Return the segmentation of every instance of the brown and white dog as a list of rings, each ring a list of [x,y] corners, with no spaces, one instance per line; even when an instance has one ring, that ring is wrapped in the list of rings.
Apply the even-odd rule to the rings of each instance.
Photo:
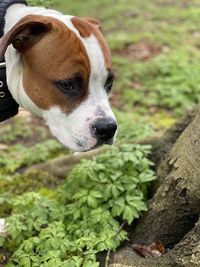
[[[113,143],[117,127],[116,121],[108,102],[108,94],[111,89],[113,81],[113,75],[111,69],[111,58],[110,51],[101,32],[99,22],[93,19],[82,19],[78,17],[64,15],[59,12],[39,7],[30,7],[20,4],[15,4],[8,8],[5,18],[5,34],[0,41],[0,55],[1,59],[5,55],[7,70],[7,81],[10,92],[19,105],[32,113],[44,118],[53,134],[61,143],[75,151],[87,151],[105,143],[109,144]]]

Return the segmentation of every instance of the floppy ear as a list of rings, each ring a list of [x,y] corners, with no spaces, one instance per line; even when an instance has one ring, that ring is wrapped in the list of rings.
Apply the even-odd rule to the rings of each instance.
[[[97,32],[96,33],[101,32],[101,26],[99,21],[95,19],[91,18],[87,18],[73,17],[72,20],[73,25],[77,28],[79,32],[82,37],[87,37],[91,35],[91,33]]]
[[[44,35],[47,32],[52,28],[52,24],[51,23],[48,19],[47,17],[38,15],[28,15],[20,20],[17,24],[0,39],[0,60],[3,58],[7,48],[11,43],[19,52],[23,52],[37,43]]]
[[[84,19],[88,22],[92,24],[97,27],[101,32],[102,28],[101,30],[101,24],[99,20],[93,18],[89,18],[85,17]]]

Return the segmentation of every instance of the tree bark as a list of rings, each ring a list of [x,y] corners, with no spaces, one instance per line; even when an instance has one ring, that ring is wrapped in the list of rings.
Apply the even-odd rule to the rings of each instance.
[[[170,250],[160,258],[143,258],[135,253],[130,247],[126,247],[120,250],[115,254],[111,256],[109,267],[199,267],[200,265],[200,220],[198,220],[196,226],[183,238],[181,242],[174,246],[174,248]]]
[[[135,253],[131,247],[125,247],[121,249],[111,257],[109,267],[123,267],[127,266],[138,267],[200,267],[200,222],[199,218],[200,208],[200,107],[198,106],[194,111],[186,115],[184,119],[171,128],[160,140],[155,142],[152,153],[152,158],[156,164],[156,169],[158,180],[154,186],[154,194],[152,198],[149,202],[149,209],[136,224],[130,227],[129,236],[129,243],[138,244],[150,244],[157,240],[161,240],[169,251],[159,258],[143,258]]]

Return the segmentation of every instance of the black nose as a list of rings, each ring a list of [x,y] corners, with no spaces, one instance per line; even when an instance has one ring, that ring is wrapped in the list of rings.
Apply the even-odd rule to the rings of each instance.
[[[97,119],[94,124],[91,125],[93,135],[101,141],[105,141],[104,142],[108,141],[114,137],[117,127],[116,121],[112,119],[111,119],[99,118],[101,119]]]

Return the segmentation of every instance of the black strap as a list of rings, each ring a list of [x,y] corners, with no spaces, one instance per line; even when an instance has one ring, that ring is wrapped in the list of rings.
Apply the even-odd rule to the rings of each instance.
[[[16,4],[23,4],[27,5],[27,4],[25,0],[0,0],[0,36],[3,36],[4,32],[5,20],[5,15],[7,10],[11,5]]]
[[[4,67],[5,68],[0,68],[0,122],[1,122],[13,116],[17,115],[19,106],[16,101],[12,98],[12,96],[9,91],[7,86],[6,79],[6,68]]]
[[[6,68],[4,65],[4,58],[0,63],[0,122],[1,122],[9,118],[18,114],[18,110],[19,106],[15,100],[13,98],[8,88],[6,81]],[[5,17],[6,12],[9,7],[13,4],[25,4],[26,6],[26,1],[22,0],[0,0],[0,38],[4,35]]]

